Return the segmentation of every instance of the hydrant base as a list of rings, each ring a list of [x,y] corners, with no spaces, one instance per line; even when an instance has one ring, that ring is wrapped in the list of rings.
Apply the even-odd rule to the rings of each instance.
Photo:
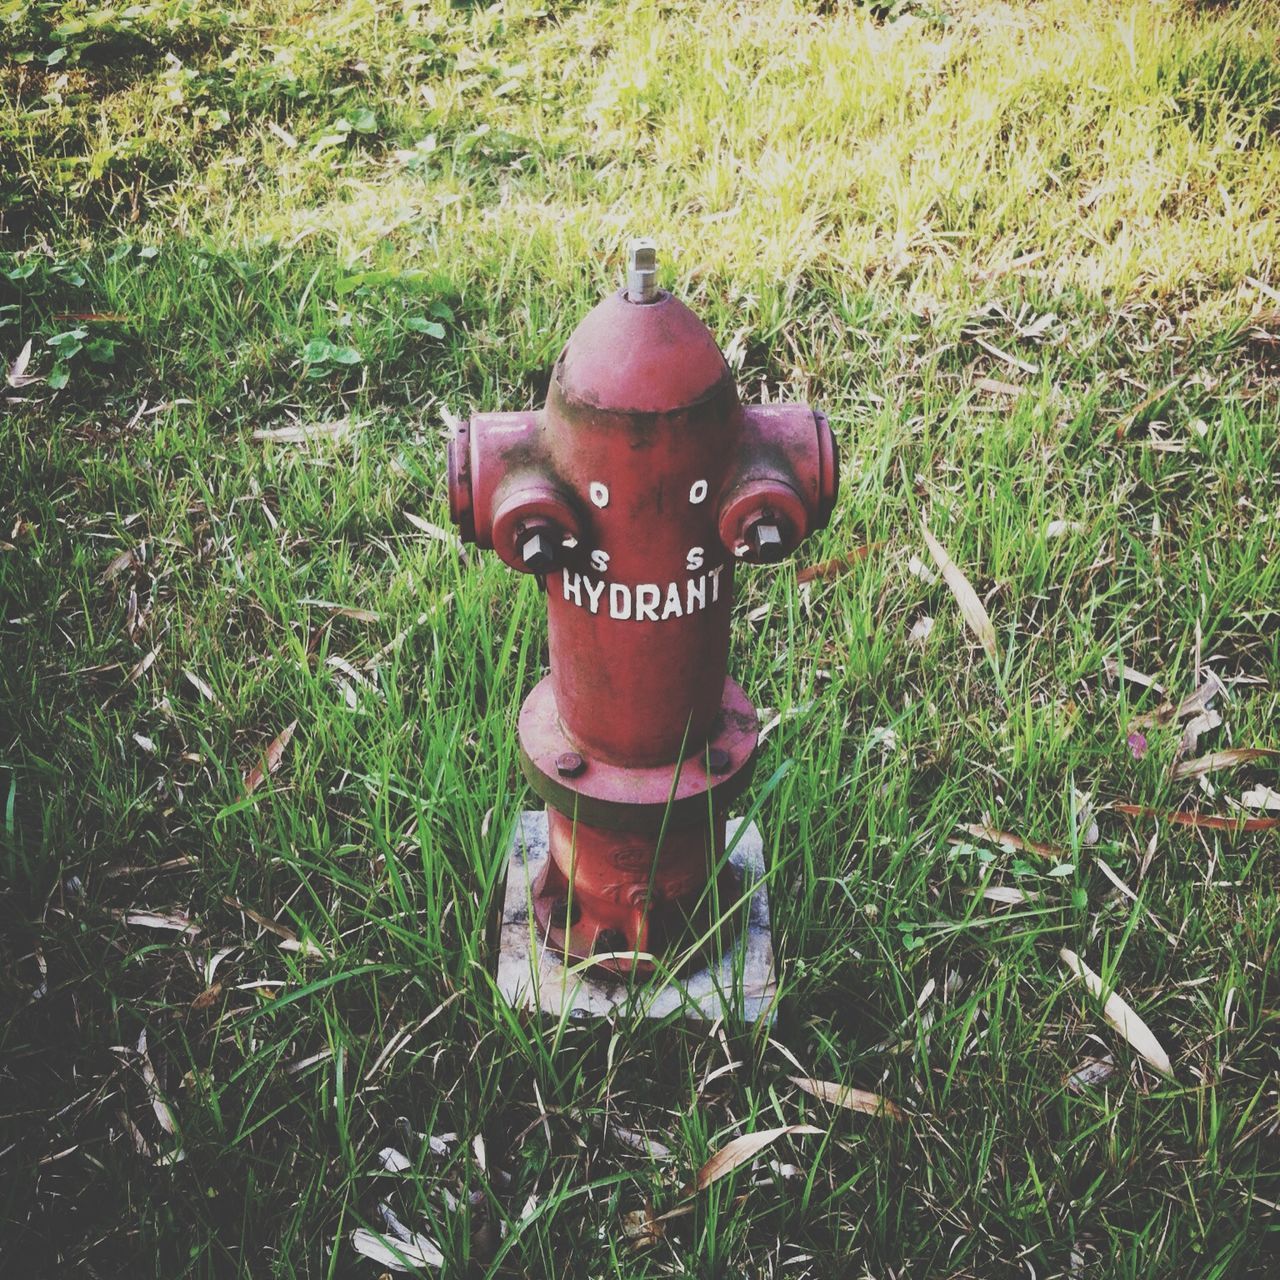
[[[655,1019],[681,1013],[692,1021],[711,1023],[721,1018],[752,1023],[776,1017],[777,990],[761,832],[753,822],[738,832],[745,819],[729,818],[727,828],[731,864],[751,894],[742,926],[720,958],[694,960],[677,974],[657,973],[632,983],[613,974],[564,963],[562,955],[544,941],[532,908],[534,887],[549,858],[546,811],[523,810],[509,845],[506,889],[500,925],[496,980],[500,994],[514,1007],[580,1018],[605,1017],[614,1011],[635,1010]]]

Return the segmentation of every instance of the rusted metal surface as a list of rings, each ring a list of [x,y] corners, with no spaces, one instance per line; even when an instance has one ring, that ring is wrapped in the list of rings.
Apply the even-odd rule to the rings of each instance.
[[[494,550],[512,568],[538,574],[546,585],[551,672],[525,700],[519,727],[522,762],[533,788],[548,804],[550,854],[534,906],[549,942],[580,958],[607,951],[617,972],[651,964],[631,953],[668,951],[701,929],[732,899],[732,885],[713,873],[722,858],[727,805],[746,787],[756,758],[756,712],[726,671],[735,566],[780,560],[828,519],[837,494],[835,445],[826,418],[804,405],[741,407],[731,374],[710,332],[687,307],[655,286],[649,257],[633,253],[629,288],[605,299],[583,320],[556,361],[546,406],[539,412],[479,414],[457,431],[449,449],[450,511],[464,539]]]

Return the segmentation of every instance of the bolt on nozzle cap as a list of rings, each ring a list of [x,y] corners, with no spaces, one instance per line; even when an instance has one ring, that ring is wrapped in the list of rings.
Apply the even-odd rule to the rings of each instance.
[[[557,556],[548,529],[538,529],[526,535],[521,541],[520,552],[523,562],[529,571],[538,574],[544,574],[552,571],[557,565]]]
[[[647,237],[631,240],[628,247],[626,297],[632,303],[646,303],[654,300],[658,292],[656,280],[657,258],[657,242]]]
[[[777,524],[773,522],[760,521],[754,525],[751,531],[751,547],[757,559],[766,563],[776,562],[781,559],[784,551],[781,532]]]

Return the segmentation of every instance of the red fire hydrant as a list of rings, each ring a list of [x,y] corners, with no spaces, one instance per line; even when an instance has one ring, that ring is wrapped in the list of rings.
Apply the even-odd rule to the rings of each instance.
[[[754,767],[758,730],[755,708],[726,671],[735,565],[779,561],[829,519],[838,489],[835,444],[826,417],[803,404],[742,407],[730,371],[709,330],[684,304],[656,286],[656,253],[651,241],[631,244],[626,288],[601,302],[577,327],[555,363],[546,404],[541,411],[479,414],[457,428],[448,448],[450,512],[463,537],[545,582],[551,670],[523,703],[518,725],[522,763],[531,786],[547,804],[549,857],[532,899],[544,945],[577,960],[595,956],[615,971],[650,970],[654,960],[716,930],[712,903],[732,904],[736,887],[724,879],[727,806],[744,791]]]

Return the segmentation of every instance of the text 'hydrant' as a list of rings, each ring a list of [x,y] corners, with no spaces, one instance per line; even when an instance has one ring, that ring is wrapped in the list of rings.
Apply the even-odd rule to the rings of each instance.
[[[802,403],[742,407],[731,373],[710,331],[684,304],[656,286],[656,252],[651,241],[635,241],[629,251],[627,285],[589,312],[555,362],[545,407],[539,411],[478,414],[456,429],[449,445],[448,482],[451,514],[464,540],[492,549],[509,565],[545,581],[551,670],[523,702],[518,729],[523,771],[547,806],[549,859],[534,892],[533,911],[546,947],[579,961],[598,956],[606,969],[646,972],[717,932],[717,915],[737,898],[724,855],[727,808],[751,780],[759,730],[755,708],[727,672],[735,566],[780,560],[829,520],[837,492],[834,436],[825,417]]]

